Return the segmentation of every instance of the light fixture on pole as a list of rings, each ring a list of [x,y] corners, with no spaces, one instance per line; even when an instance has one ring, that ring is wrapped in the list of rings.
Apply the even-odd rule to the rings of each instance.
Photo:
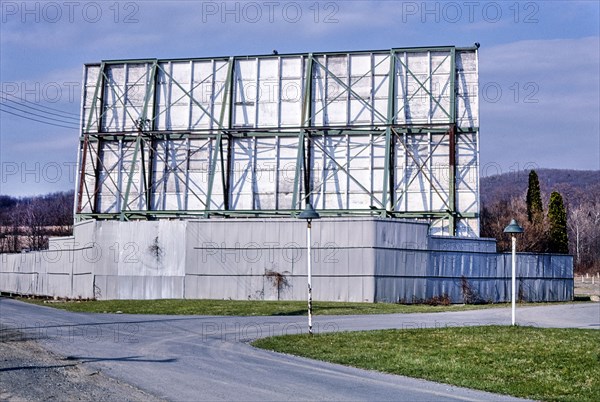
[[[313,219],[320,219],[320,215],[315,211],[311,204],[307,201],[305,209],[298,215],[298,218],[307,220],[307,264],[308,298],[308,326],[309,334],[312,335],[312,283],[312,273],[311,240],[311,223]]]
[[[508,226],[504,229],[504,233],[508,233],[511,234],[512,242],[512,279],[511,283],[512,287],[511,293],[512,313],[512,325],[514,326],[516,323],[516,235],[524,232],[524,229],[517,223],[515,219],[512,219]]]

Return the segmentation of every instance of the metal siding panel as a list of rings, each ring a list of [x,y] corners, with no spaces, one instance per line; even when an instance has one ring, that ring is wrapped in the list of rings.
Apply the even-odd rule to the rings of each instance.
[[[459,127],[479,127],[479,101],[478,96],[479,92],[478,83],[478,72],[477,55],[474,51],[456,52],[456,64],[458,76],[457,83],[457,101],[456,110],[458,118],[457,123]]]
[[[97,132],[97,121],[102,112],[102,107],[100,99],[96,99],[94,104],[94,95],[96,92],[96,84],[98,81],[98,77],[100,73],[100,66],[86,66],[85,68],[82,107],[82,116],[83,128],[87,133],[88,123],[91,123],[89,130],[90,133]]]

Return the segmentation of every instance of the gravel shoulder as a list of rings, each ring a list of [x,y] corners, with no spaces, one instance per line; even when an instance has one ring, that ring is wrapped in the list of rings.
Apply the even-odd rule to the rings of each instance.
[[[97,370],[89,369],[80,361],[74,361],[54,354],[44,349],[34,340],[26,338],[22,333],[15,331],[3,332],[0,342],[0,401],[14,402],[37,401],[122,401],[160,401],[155,397],[125,383],[109,377]]]

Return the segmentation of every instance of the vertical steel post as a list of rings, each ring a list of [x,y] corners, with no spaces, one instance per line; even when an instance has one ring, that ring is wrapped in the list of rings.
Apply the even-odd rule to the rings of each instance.
[[[154,149],[156,145],[153,134],[149,140],[148,151],[148,158],[147,162],[148,168],[147,178],[145,192],[146,190],[146,210],[151,212],[152,208],[153,195],[154,183],[154,167],[155,153]]]
[[[120,211],[120,221],[125,221],[125,211],[128,207],[128,201],[132,183],[132,179],[139,151],[141,144],[141,139],[143,134],[141,125],[138,129],[138,134],[136,139],[132,163],[130,168],[128,180],[124,197],[123,205]]]
[[[292,198],[292,203],[291,210],[299,209],[298,203],[298,199],[300,190],[299,188],[300,182],[300,177],[304,163],[304,130],[301,129],[299,135],[298,144],[298,148],[296,162],[296,166],[294,180],[294,188]]]
[[[223,193],[223,208],[228,211],[231,207],[230,197],[231,183],[232,164],[233,146],[233,138],[229,135],[227,139],[227,150],[225,156],[223,153],[223,146],[220,147],[221,175],[222,179]]]
[[[454,236],[456,235],[456,213],[457,215],[456,206],[456,141],[455,124],[451,123],[448,133],[449,137],[449,210],[450,208],[449,217],[449,235]]]
[[[450,209],[449,218],[449,235],[454,236],[456,235],[456,219],[457,215],[456,200],[456,94],[457,90],[456,85],[456,50],[454,46],[450,50],[451,54],[450,55],[451,64],[450,69],[450,94],[449,149],[449,205]]]
[[[215,143],[212,154],[210,163],[209,178],[207,194],[205,205],[205,217],[208,217],[209,212],[211,209],[210,203],[211,205],[212,194],[214,182],[214,178],[216,169],[217,157],[222,154],[220,151],[222,139],[222,132],[223,131],[219,130],[216,138]],[[223,109],[225,106],[223,103]]]
[[[92,210],[92,213],[100,213],[98,206],[98,200],[100,193],[100,176],[102,169],[103,163],[102,161],[103,159],[101,155],[103,151],[102,152],[102,148],[103,140],[101,136],[96,136],[97,140],[96,161],[94,172],[94,191],[92,195],[93,203],[91,210]]]
[[[512,313],[512,326],[516,325],[516,235],[512,234],[512,268],[511,288],[512,297],[511,295]]]
[[[87,156],[88,140],[89,134],[84,134],[83,149],[81,153],[80,168],[80,173],[78,189],[77,200],[77,204],[76,213],[81,213],[82,209],[82,205],[83,189],[85,185],[85,171],[87,160]]]
[[[144,160],[144,152],[142,152],[142,167],[146,196],[146,211],[150,211],[152,208],[152,195],[154,175],[153,168],[155,155],[154,154],[155,141],[154,140],[154,133],[149,137],[148,156],[147,161]],[[156,128],[156,119],[158,103],[157,100],[158,73],[157,75],[158,66],[158,62],[156,59],[152,66],[150,81],[148,84],[152,86],[152,97],[153,101],[152,106],[152,118],[150,119],[150,131],[154,132]],[[144,105],[144,109],[143,113],[144,119],[147,119],[149,97],[147,92],[146,101]],[[145,166],[147,166],[147,175],[145,171]]]
[[[138,154],[142,146],[142,140],[147,120],[147,111],[150,98],[155,98],[154,93],[155,93],[154,86],[154,75],[156,74],[157,62],[155,59],[152,66],[151,75],[146,90],[142,112],[137,123],[138,127],[133,157],[129,172],[126,190],[123,200],[123,204],[120,211],[120,220],[125,221],[125,210],[129,208],[128,202],[134,175],[135,167],[138,162]]]
[[[209,179],[205,208],[205,217],[208,217],[211,207],[211,201],[214,183],[214,179],[216,168],[217,158],[220,157],[223,163],[223,158],[221,149],[222,145],[222,137],[224,129],[223,124],[225,116],[225,108],[229,100],[229,129],[231,125],[231,119],[233,104],[231,100],[229,92],[233,92],[232,82],[233,78],[234,61],[234,57],[230,57],[229,60],[227,75],[221,109],[217,136],[215,141],[215,145],[210,162]],[[226,193],[226,189],[224,185],[223,192]],[[221,170],[223,170],[223,164],[221,164]],[[226,197],[224,194],[224,205]]]
[[[97,103],[100,103],[99,107],[100,111],[96,123],[97,127],[96,130],[99,134],[100,132],[102,124],[104,93],[104,82],[106,65],[103,61],[100,66],[100,67],[95,89],[91,108],[90,108],[88,120],[86,127],[86,133],[89,135],[92,123],[94,112],[98,107]],[[102,144],[101,137],[97,136],[97,141],[96,164],[94,171],[94,191],[92,195],[91,206],[91,213],[98,212],[99,181],[102,163],[101,155]]]
[[[221,144],[221,172],[223,191],[223,202],[225,211],[231,209],[231,199],[230,195],[232,174],[233,144],[233,136],[227,131],[227,151],[224,161],[223,151],[223,147]],[[233,64],[231,74],[232,72],[230,90],[228,94],[229,99],[228,120],[227,127],[232,129],[235,109],[234,110],[235,100],[235,93],[234,95],[235,87],[235,64]]]
[[[307,271],[308,293],[308,330],[310,335],[314,334],[313,333],[312,326],[312,267],[311,244],[311,222],[309,219],[307,222]]]
[[[304,167],[304,184],[305,194],[304,198],[305,204],[310,203],[310,195],[312,191],[311,180],[312,154],[311,134],[307,132],[304,136],[305,145],[304,148],[303,169]]]
[[[307,57],[305,75],[303,101],[301,117],[301,128],[299,134],[298,152],[296,162],[296,168],[294,180],[294,187],[292,199],[292,210],[299,208],[298,204],[300,177],[303,165],[305,170],[310,168],[310,166],[306,166],[305,145],[305,131],[304,127],[310,126],[312,119],[311,113],[312,91],[313,56],[310,52]],[[306,182],[306,175],[305,178],[305,202],[309,203],[309,196],[310,192]]]
[[[391,50],[390,55],[390,63],[389,76],[387,118],[385,146],[385,154],[383,186],[382,201],[383,208],[393,210],[395,202],[393,198],[394,182],[394,176],[392,172],[394,168],[395,164],[392,158],[393,153],[391,148],[392,146],[392,135],[394,135],[392,128],[394,122],[395,96],[396,58],[394,50]],[[386,211],[382,211],[382,216],[386,216]],[[391,205],[387,205],[389,201]]]

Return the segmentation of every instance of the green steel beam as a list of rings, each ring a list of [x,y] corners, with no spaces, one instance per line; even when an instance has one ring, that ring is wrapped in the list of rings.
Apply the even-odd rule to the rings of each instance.
[[[455,237],[456,233],[457,214],[456,201],[456,148],[456,94],[457,90],[456,85],[456,58],[455,49],[451,48],[451,62],[450,85],[450,112],[449,147],[449,207],[450,211],[449,224],[449,234]]]
[[[77,201],[76,214],[81,212],[82,208],[83,192],[85,186],[86,193],[88,193],[88,202],[89,200],[89,193],[85,179],[85,170],[87,162],[87,154],[89,145],[88,142],[88,136],[86,133],[82,146],[81,153],[80,168],[80,172],[78,188]]]
[[[99,74],[94,93],[93,104],[90,113],[87,131],[91,128],[93,112],[91,111],[98,107],[96,103],[100,102],[98,117],[95,122],[97,126],[97,131],[100,132],[102,125],[102,118],[104,114],[103,109],[105,86],[104,80],[106,79],[105,70],[106,64],[102,63],[99,70]],[[100,156],[102,147],[102,138],[98,138],[94,170],[94,190],[90,202],[92,211],[96,212],[98,209],[98,199],[100,191],[100,174],[103,164]],[[98,97],[98,91],[100,91],[100,95]]]
[[[301,127],[298,134],[298,142],[299,140],[296,162],[296,169],[294,179],[294,186],[292,198],[292,210],[298,210],[298,204],[300,177],[302,173],[302,167],[305,163],[305,131],[304,127],[310,127],[312,121],[311,108],[312,101],[313,63],[314,62],[312,53],[309,53],[306,60],[305,82],[304,87],[303,100],[301,116]],[[306,202],[309,202],[309,189],[305,187]]]
[[[357,209],[353,210],[333,209],[327,209],[325,210],[319,210],[319,214],[324,217],[345,216],[369,216],[380,217],[382,212],[387,212],[386,217],[422,219],[441,219],[449,217],[447,212],[434,211],[426,212],[404,212],[398,211],[392,212],[381,209]],[[164,217],[203,217],[205,214],[205,210],[168,210],[158,211],[130,210],[125,213],[127,220],[138,217],[140,219],[148,219]],[[227,217],[246,217],[250,216],[259,217],[279,216],[288,217],[298,212],[298,209],[281,209],[277,210],[248,210],[212,211],[212,215]],[[77,215],[80,219],[118,219],[121,213],[82,213]],[[459,216],[465,218],[478,218],[480,214],[474,213],[464,213]]]
[[[158,62],[158,59],[152,58],[148,59],[134,59],[112,60],[104,60],[101,62],[107,65],[118,64],[137,64],[154,63]]]
[[[140,134],[136,140],[132,162],[129,173],[129,175],[123,202],[123,206],[121,207],[120,220],[122,221],[126,219],[125,213],[126,208],[127,210],[128,204],[129,195],[131,188],[132,183],[132,179],[134,172],[135,166],[137,162],[137,158],[139,151],[141,143],[142,134],[140,130]]]
[[[218,131],[215,143],[214,151],[211,158],[211,164],[209,172],[209,180],[205,206],[204,216],[208,217],[211,207],[211,203],[217,159],[221,154],[220,149],[222,145],[222,138],[224,129],[223,124],[225,116],[225,111],[228,100],[229,102],[229,124],[230,126],[233,105],[229,92],[233,92],[233,86],[234,59],[232,56],[229,60],[226,82],[221,108],[219,121],[216,121],[218,127]]]
[[[231,133],[232,132],[228,131],[226,132],[227,138],[227,151],[224,156],[223,146],[221,145],[220,150],[221,176],[223,192],[223,199],[224,209],[229,210],[231,206],[230,203],[230,194],[231,184],[233,143]],[[227,127],[229,128],[233,127],[233,118],[235,110],[235,82],[236,76],[235,63],[235,59],[232,60],[231,85],[228,95],[228,99],[230,107],[228,108],[227,121]]]
[[[456,123],[456,95],[457,91],[456,84],[456,48],[451,48],[450,58],[451,60],[450,83],[450,123]]]
[[[393,161],[391,161],[392,130],[391,126],[394,122],[395,114],[395,99],[396,93],[395,89],[396,75],[396,58],[394,50],[390,51],[390,64],[389,71],[387,116],[386,121],[387,124],[385,136],[385,158],[384,167],[383,190],[382,199],[381,203],[384,209],[388,209],[388,201],[391,202],[391,208],[388,210],[393,210],[395,203],[392,196],[394,185],[390,183],[390,171],[393,167]]]
[[[147,183],[145,183],[146,205],[147,210],[152,210],[152,197],[154,186],[154,162],[156,157],[155,152],[155,140],[154,136],[150,136],[150,137],[147,141],[149,142],[148,149],[148,159],[147,164],[148,168]]]
[[[359,132],[351,132],[347,130],[319,129],[307,128],[303,131],[308,131],[320,136],[342,136],[355,134],[353,136],[365,137],[371,135],[376,135],[383,136],[386,132],[380,129],[374,130],[363,130]],[[175,133],[177,134],[168,133],[159,134],[151,132],[145,132],[145,136],[151,136],[156,139],[172,140],[193,139],[214,139],[218,138],[218,130],[210,134],[204,134],[185,132],[187,133]],[[250,132],[235,134],[224,128],[224,132],[234,138],[271,137],[297,137],[300,130],[293,132]],[[130,134],[124,135],[114,135],[114,133],[110,135],[100,135],[90,134],[89,143],[96,143],[100,138],[104,140],[117,140],[121,139],[127,141],[134,141],[138,136]],[[447,133],[447,124],[445,130],[436,130],[437,133],[443,134]],[[84,137],[80,137],[80,143],[84,143]]]
[[[315,132],[319,135],[330,136],[346,135],[353,136],[363,136],[373,134],[386,134],[381,130],[385,130],[388,126],[387,124],[377,124],[379,125],[357,126],[356,128],[331,126],[327,127],[311,126],[308,130],[311,132]],[[282,127],[284,128],[265,129],[239,128],[225,129],[228,135],[234,138],[239,137],[297,137],[299,130],[304,129],[301,127]],[[197,139],[216,138],[218,135],[218,130],[212,129],[201,129],[197,130],[163,131],[150,130],[144,132],[147,135],[151,135],[157,139],[182,139],[193,138]],[[409,135],[416,135],[424,133],[441,134],[447,134],[449,125],[448,123],[442,123],[429,126],[427,125],[402,125],[394,124],[390,126],[398,133],[406,133]],[[137,136],[137,131],[116,132],[97,133],[89,133],[89,142],[95,142],[99,137],[108,140],[134,140]],[[459,134],[474,134],[478,132],[479,127],[464,127],[462,128],[457,126],[455,131]],[[84,142],[84,137],[80,136],[80,142]]]
[[[215,57],[180,58],[162,59],[118,59],[104,60],[103,62],[107,64],[114,64],[131,63],[135,64],[152,62],[156,60],[160,63],[172,61],[192,61],[215,60],[228,60],[231,56],[219,56]],[[313,53],[314,57],[323,56],[347,55],[372,54],[386,54],[390,52],[389,47],[388,49],[366,50],[342,51],[323,52]],[[436,46],[432,47],[401,47],[391,49],[396,52],[417,52],[440,51],[449,51],[454,46]],[[282,53],[277,55],[269,54],[246,55],[240,56],[232,56],[236,59],[240,59],[255,58],[264,59],[282,58],[296,56],[308,56],[308,53]],[[460,47],[459,50],[464,51],[473,51],[478,49],[475,45],[470,47]],[[88,66],[96,65],[99,63],[88,63]]]
[[[148,118],[148,107],[151,97],[153,100],[153,105],[157,104],[156,103],[155,88],[156,90],[156,79],[157,63],[158,62],[154,61],[151,68],[150,75],[147,80],[146,91],[142,112],[140,119],[144,129],[146,129],[145,125]]]
[[[100,156],[103,141],[100,139],[97,144],[97,148],[95,158],[95,164],[96,165],[92,164],[94,171],[94,190],[92,195],[91,206],[92,211],[97,212],[98,210],[98,199],[100,188],[100,183],[99,179],[102,166],[102,162]]]
[[[150,130],[154,131],[156,127],[156,111],[157,103],[156,99],[157,77],[157,61],[155,60],[152,65],[152,68],[147,87],[146,97],[142,114],[142,121],[150,121]],[[151,210],[152,206],[153,174],[154,154],[154,138],[150,134],[148,150],[147,173],[146,175],[146,162],[144,159],[144,152],[142,152],[142,162],[143,182],[145,187],[146,207],[147,210]],[[153,103],[152,118],[148,120],[148,108],[150,97],[152,95]]]

